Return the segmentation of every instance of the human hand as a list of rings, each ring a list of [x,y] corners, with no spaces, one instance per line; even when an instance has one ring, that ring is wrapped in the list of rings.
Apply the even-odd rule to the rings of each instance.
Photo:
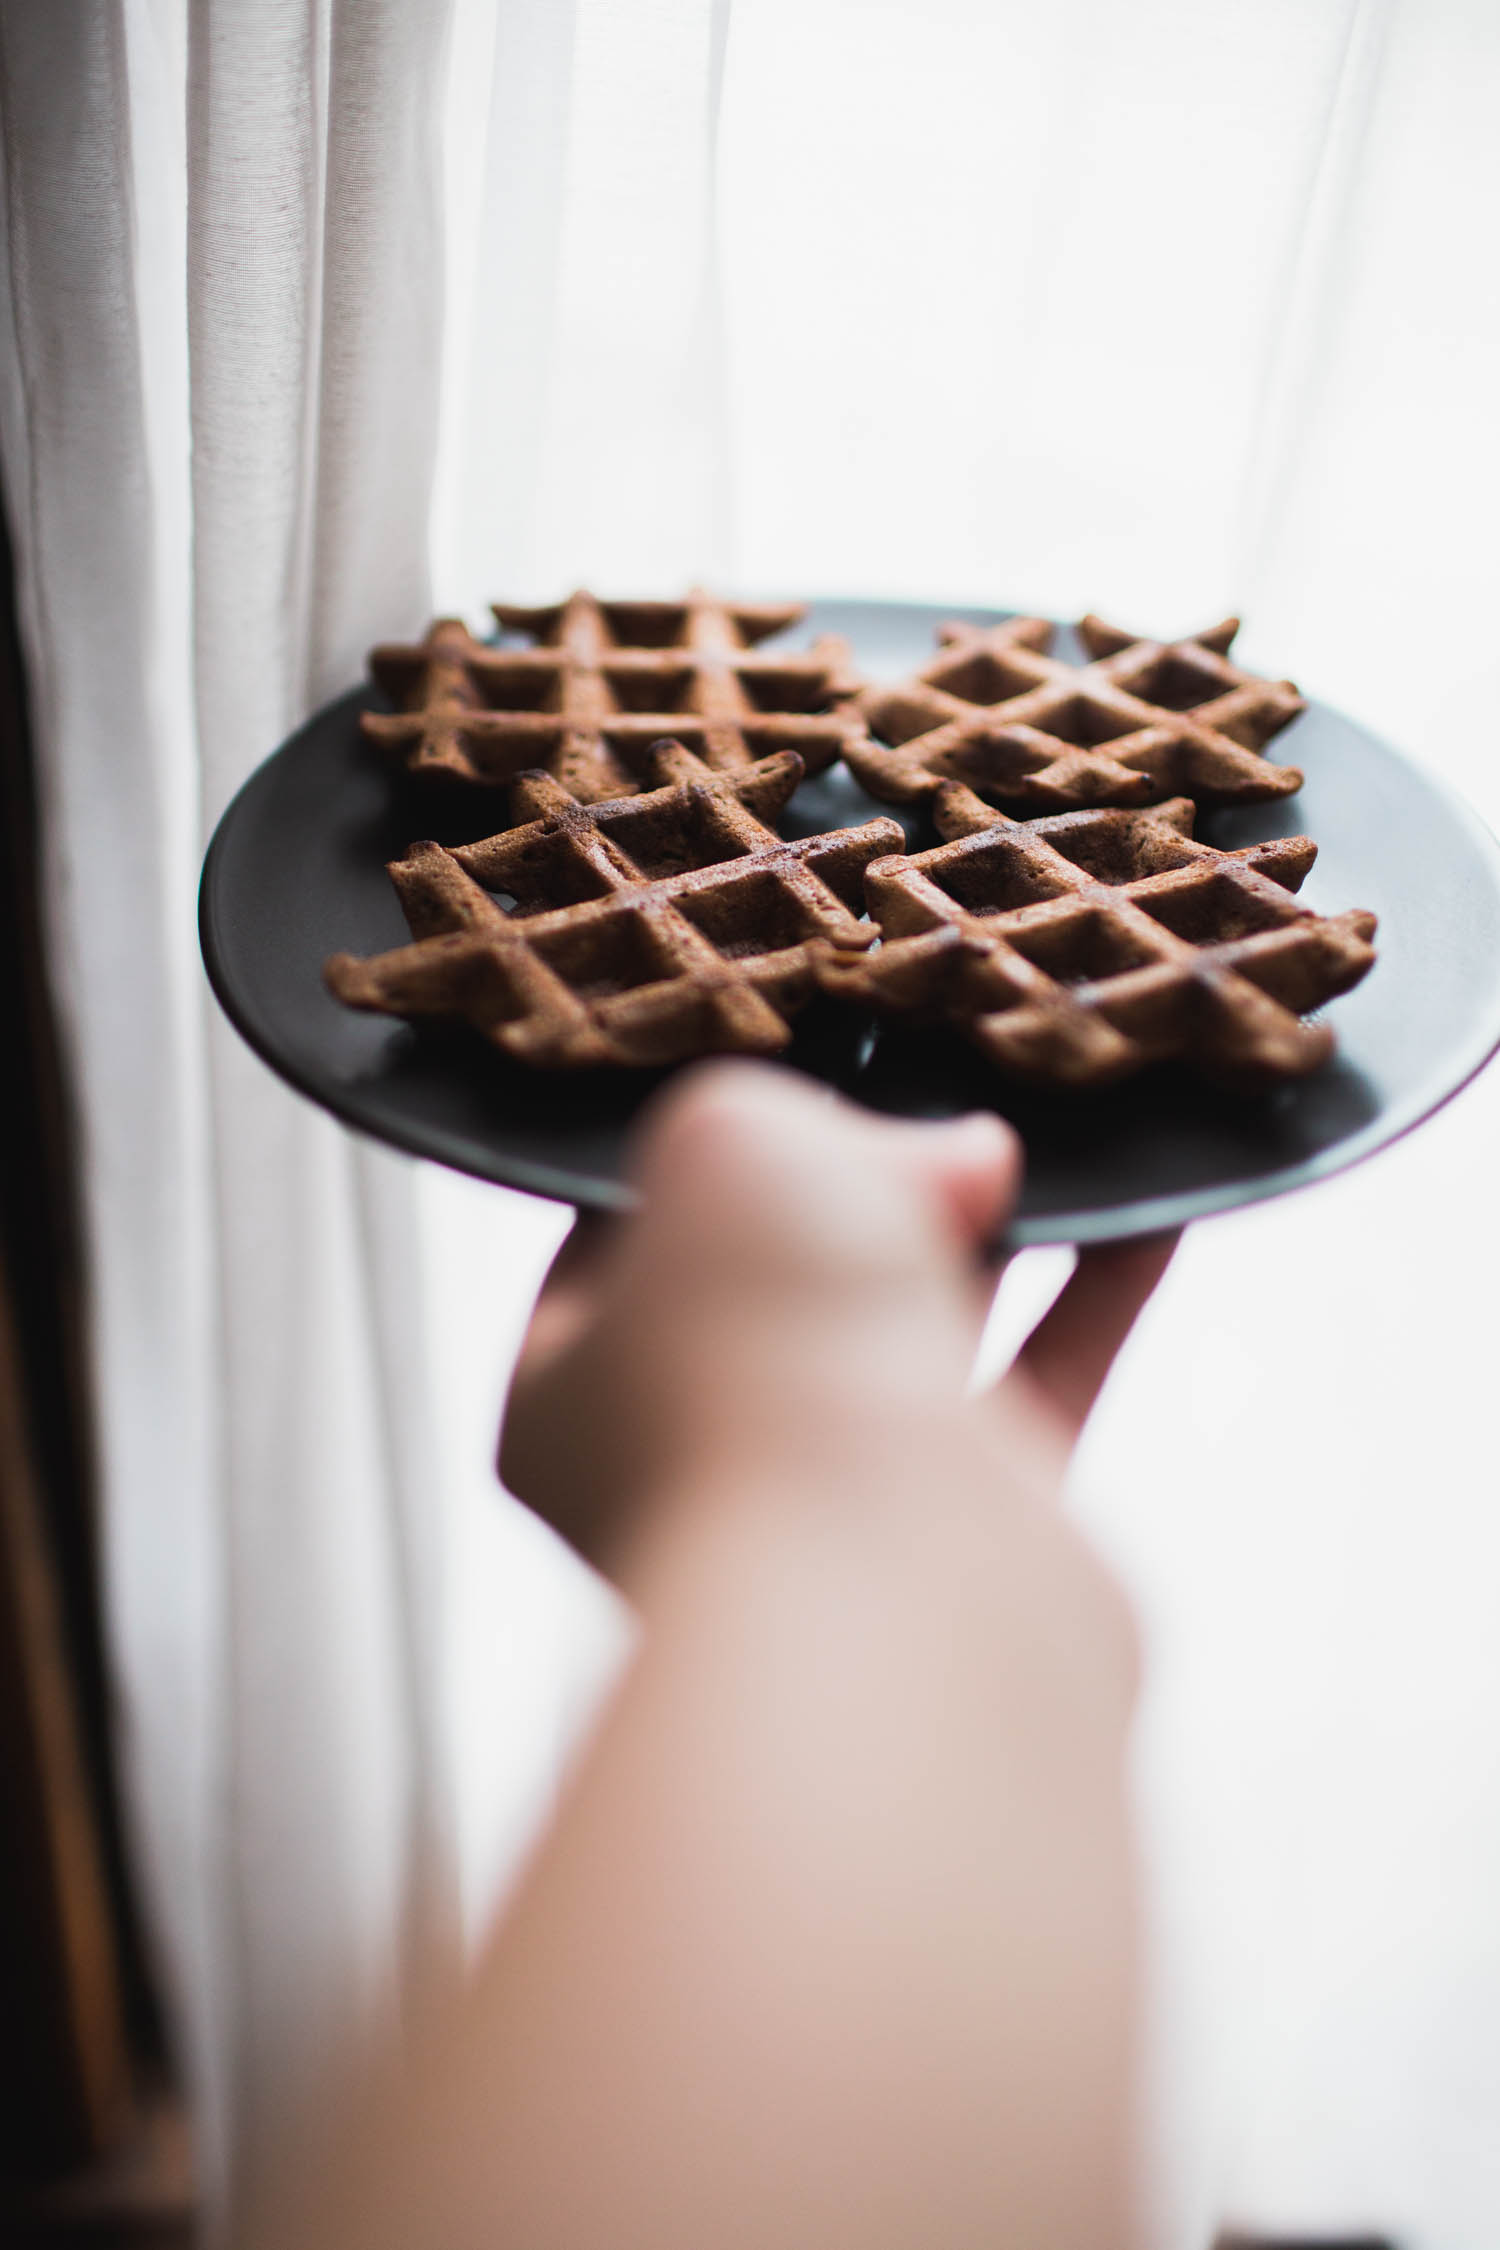
[[[999,1268],[992,1253],[1020,1190],[1021,1146],[1001,1120],[984,1112],[943,1124],[896,1123],[853,1108],[783,1071],[720,1063],[677,1081],[646,1121],[634,1163],[643,1206],[629,1221],[582,1215],[549,1272],[514,1375],[498,1459],[505,1484],[591,1560],[616,1568],[655,1498],[693,1479],[773,1481],[793,1463],[905,1446],[934,1421],[986,1427],[1054,1483],[1134,1320],[1171,1258],[1175,1236],[1089,1249],[1002,1383],[982,1401],[964,1393]]]
[[[614,1228],[584,1223],[544,1289],[505,1420],[501,1465],[512,1488],[620,1576],[644,1623],[637,1650],[569,1778],[554,1822],[465,1990],[435,2015],[413,2059],[368,2096],[301,2205],[258,2237],[284,2250],[512,2242],[894,2250],[922,2240],[1091,2250],[1135,2239],[1134,2075],[1138,2059],[1138,1920],[1126,1777],[1136,1643],[1123,1595],[1054,1503],[1072,1441],[1171,1244],[1089,1253],[1005,1380],[986,1397],[967,1384],[1021,1163],[1015,1136],[991,1116],[923,1128],[875,1120],[779,1072],[735,1064],[679,1080],[648,1120],[637,1155],[640,1213]]]

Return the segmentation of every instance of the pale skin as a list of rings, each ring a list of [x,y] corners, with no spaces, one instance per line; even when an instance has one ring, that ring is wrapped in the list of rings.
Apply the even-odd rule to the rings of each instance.
[[[1000,1236],[1020,1179],[1019,1147],[992,1116],[921,1128],[874,1120],[769,1069],[725,1064],[684,1079],[659,1106],[639,1148],[640,1216],[574,1237],[544,1291],[513,1386],[500,1452],[507,1483],[617,1578],[642,1623],[638,1653],[572,1776],[552,1828],[466,1984],[351,2105],[346,2122],[252,2232],[261,2250],[927,2250],[1120,2250],[1136,2236],[1133,2091],[1137,2036],[1137,1915],[1124,1763],[1137,1668],[1133,1627],[1121,1593],[1056,1505],[1071,1445],[1172,1245],[1162,1240],[1088,1255],[1007,1378],[990,1396],[964,1395],[993,1274],[982,1247]]]

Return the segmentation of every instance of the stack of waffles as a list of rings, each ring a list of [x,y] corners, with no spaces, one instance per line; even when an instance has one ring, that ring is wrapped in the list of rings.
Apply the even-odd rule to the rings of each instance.
[[[1294,898],[1317,852],[1304,836],[1222,851],[1192,835],[1198,807],[1278,799],[1301,787],[1301,773],[1263,753],[1304,707],[1292,686],[1258,679],[1230,661],[1235,620],[1178,643],[1144,641],[1088,616],[1077,629],[1086,662],[1063,661],[1045,620],[941,628],[935,659],[895,688],[863,685],[842,642],[825,637],[801,654],[759,651],[803,616],[800,608],[721,603],[695,592],[679,603],[607,603],[583,592],[550,609],[495,608],[507,645],[480,643],[457,620],[438,621],[419,645],[376,649],[371,672],[396,709],[363,717],[369,739],[414,772],[505,795],[507,823],[484,841],[454,849],[418,842],[391,869],[412,943],[367,961],[336,955],[324,974],[346,1004],[411,1018],[460,1018],[514,1059],[541,1067],[660,1066],[710,1052],[776,1053],[789,1043],[796,1011],[818,996],[885,1018],[949,1024],[1008,1075],[1054,1086],[1102,1085],[1169,1058],[1228,1084],[1255,1089],[1305,1075],[1332,1053],[1332,1032],[1306,1016],[1359,981],[1373,963],[1374,916],[1356,909],[1321,918]],[[892,818],[786,842],[775,826],[802,778],[841,756],[872,798],[925,809],[941,842],[913,854]]]

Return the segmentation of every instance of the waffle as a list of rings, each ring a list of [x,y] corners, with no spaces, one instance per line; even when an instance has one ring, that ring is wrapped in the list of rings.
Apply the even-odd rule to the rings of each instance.
[[[1016,618],[990,628],[951,623],[938,629],[939,655],[901,686],[865,689],[855,700],[879,741],[852,735],[844,754],[866,789],[885,802],[910,802],[930,797],[946,779],[965,783],[992,802],[1029,815],[1101,805],[1133,806],[1183,794],[1200,803],[1245,802],[1288,795],[1301,786],[1302,773],[1259,755],[1266,742],[1306,707],[1291,684],[1263,681],[1231,664],[1227,654],[1239,624],[1231,618],[1193,638],[1168,644],[1137,639],[1089,615],[1077,629],[1091,662],[1076,666],[1049,655],[1054,628],[1043,618]]]
[[[938,790],[934,812],[945,843],[927,852],[877,861],[866,874],[866,897],[884,938],[879,951],[860,961],[830,960],[821,971],[826,990],[879,1011],[948,1021],[1005,1070],[1025,1079],[1077,1087],[1117,1080],[1158,1059],[1176,1058],[1224,1082],[1250,1087],[1301,1076],[1327,1060],[1334,1043],[1329,1028],[1299,1018],[1360,981],[1371,965],[1375,916],[1358,910],[1323,919],[1292,900],[1317,852],[1306,837],[1282,838],[1224,852],[1192,839],[1194,806],[1182,797],[1142,811],[1092,809],[1019,823],[998,816],[967,788],[949,783]]]
[[[438,620],[420,644],[376,647],[369,660],[374,680],[399,707],[394,714],[364,713],[360,725],[371,740],[400,754],[411,772],[491,785],[509,784],[522,770],[547,769],[580,803],[598,802],[643,788],[647,751],[663,735],[680,739],[715,770],[736,770],[777,751],[794,750],[810,773],[828,766],[864,725],[851,701],[858,688],[843,640],[824,635],[806,653],[753,654],[756,644],[800,621],[802,607],[721,603],[696,590],[679,602],[606,603],[583,591],[550,608],[492,605],[504,632],[529,637],[530,647],[496,649],[476,640],[459,620]]]
[[[799,755],[786,750],[731,772],[718,772],[679,742],[658,743],[648,762],[656,788],[588,806],[544,771],[525,774],[514,786],[511,830],[454,851],[420,842],[389,868],[415,942],[368,960],[338,954],[324,968],[329,989],[350,1006],[403,1016],[461,1018],[512,1058],[543,1067],[656,1066],[711,1052],[775,1053],[790,1040],[789,1016],[818,990],[817,962],[868,948],[877,933],[860,915],[862,873],[871,860],[903,845],[902,830],[890,818],[794,842],[781,841],[770,827],[803,776]]]

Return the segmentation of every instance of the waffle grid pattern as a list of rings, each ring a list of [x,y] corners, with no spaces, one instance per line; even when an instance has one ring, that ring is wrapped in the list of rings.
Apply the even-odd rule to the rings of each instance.
[[[1042,814],[1097,805],[1133,806],[1184,794],[1200,803],[1246,802],[1288,795],[1301,786],[1302,774],[1261,756],[1265,744],[1306,707],[1292,685],[1262,680],[1231,663],[1228,654],[1239,625],[1232,617],[1194,637],[1171,643],[1138,639],[1090,615],[1077,628],[1090,661],[1076,666],[1049,654],[1055,629],[1043,618],[1014,618],[991,628],[952,623],[939,629],[939,654],[901,686],[862,689],[855,702],[875,738],[853,736],[844,755],[868,791],[885,802],[911,802],[930,797],[944,781],[961,781],[990,801],[1019,813]]]
[[[493,786],[509,784],[524,770],[548,770],[580,803],[600,802],[647,786],[646,753],[664,735],[678,738],[716,771],[733,771],[781,750],[795,750],[809,773],[823,770],[863,729],[845,642],[824,635],[806,652],[756,653],[758,644],[801,621],[802,607],[721,602],[696,589],[680,602],[604,602],[586,591],[550,607],[491,606],[504,635],[530,645],[493,647],[474,638],[459,619],[438,620],[421,643],[379,646],[369,660],[374,681],[397,706],[396,712],[363,714],[366,737],[401,757],[413,773]]]
[[[707,1052],[776,1053],[791,1038],[790,1016],[818,992],[818,963],[870,947],[878,932],[860,913],[864,868],[905,841],[898,824],[888,818],[790,843],[770,827],[802,777],[802,760],[789,750],[730,772],[717,772],[682,743],[658,742],[647,762],[656,788],[588,805],[545,771],[528,774],[515,784],[512,829],[457,850],[420,842],[390,868],[414,942],[366,961],[338,954],[324,968],[329,989],[348,1005],[397,1015],[463,1019],[502,1051],[529,1064],[570,1068],[596,1064],[655,1067]]]
[[[867,897],[884,942],[867,959],[831,961],[820,971],[828,991],[879,1012],[948,1021],[997,1065],[1022,1078],[1072,1086],[1124,1078],[1150,1062],[1174,1057],[1226,1082],[1253,1087],[1304,1075],[1327,1059],[1334,1044],[1329,1028],[1300,1018],[1358,982],[1373,963],[1374,916],[1357,910],[1322,919],[1292,898],[1317,854],[1310,838],[1281,838],[1227,853],[1192,839],[1194,806],[1183,798],[1142,811],[1090,810],[1017,823],[998,816],[971,791],[950,782],[939,789],[934,811],[944,843],[927,852],[877,861],[866,874]]]

